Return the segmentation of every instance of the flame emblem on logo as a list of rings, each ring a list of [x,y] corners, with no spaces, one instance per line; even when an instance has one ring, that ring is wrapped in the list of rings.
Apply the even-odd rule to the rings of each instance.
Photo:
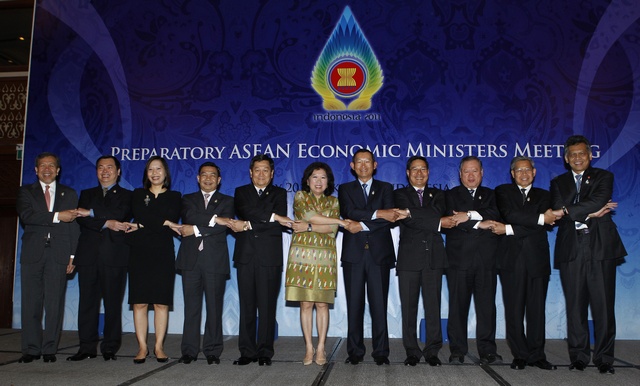
[[[371,98],[383,85],[383,75],[381,67],[372,49],[349,8],[347,5],[339,21],[322,51],[314,67],[311,77],[311,84],[313,88],[323,99],[323,106],[325,110],[367,110],[371,108]]]

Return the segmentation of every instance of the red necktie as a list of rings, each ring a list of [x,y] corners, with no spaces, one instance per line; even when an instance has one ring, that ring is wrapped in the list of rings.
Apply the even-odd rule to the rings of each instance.
[[[51,211],[50,205],[51,199],[50,191],[50,187],[49,185],[45,185],[45,194],[44,192],[45,199],[47,206],[47,210],[50,211]]]

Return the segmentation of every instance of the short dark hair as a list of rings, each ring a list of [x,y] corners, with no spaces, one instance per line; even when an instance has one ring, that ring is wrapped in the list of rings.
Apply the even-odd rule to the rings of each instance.
[[[207,161],[209,162],[203,162],[205,163],[201,164],[198,170],[198,174],[200,174],[203,168],[206,167],[212,167],[216,168],[219,178],[221,175],[221,171],[219,167],[213,162]]]
[[[419,160],[425,162],[427,170],[429,170],[429,164],[426,158],[422,156],[411,156],[413,157],[409,158],[406,164],[406,170],[410,170],[411,165],[414,161]]]
[[[459,171],[462,171],[462,165],[466,162],[471,161],[475,161],[479,162],[481,169],[483,169],[482,161],[476,156],[467,156],[463,158],[462,158],[459,165]]]
[[[35,159],[35,166],[37,167],[40,160],[47,157],[51,157],[55,158],[56,165],[59,169],[61,166],[59,157],[55,154],[50,152],[43,152],[39,154],[38,154]]]
[[[365,148],[361,148],[355,152],[352,157],[352,162],[354,162],[355,164],[356,156],[360,153],[368,153],[371,155],[373,163],[374,161],[375,163],[375,157],[373,153],[369,149]]]
[[[590,154],[592,152],[591,147],[589,140],[585,137],[581,135],[574,135],[569,137],[565,143],[564,148],[565,155],[568,151],[568,147],[583,143],[585,144]]]
[[[106,159],[112,159],[114,162],[117,170],[119,170],[121,169],[121,165],[119,161],[115,156],[109,155],[105,155],[100,157],[96,160],[96,170],[98,167],[98,165],[101,160]]]
[[[307,181],[315,170],[319,170],[320,169],[324,170],[327,175],[327,187],[323,193],[326,196],[330,196],[335,190],[335,183],[334,176],[332,170],[329,165],[323,162],[313,162],[306,168],[303,174],[301,185],[302,185],[302,190],[306,192],[310,192],[310,187]]]
[[[250,168],[251,169],[252,169],[255,163],[258,162],[264,161],[268,161],[270,166],[271,170],[274,170],[274,163],[273,159],[269,156],[265,154],[257,154],[251,159]]]
[[[168,165],[165,159],[159,156],[151,156],[145,165],[142,182],[145,189],[149,189],[151,187],[151,183],[147,176],[147,172],[149,168],[151,163],[156,160],[160,161],[165,171],[165,179],[163,183],[163,187],[170,190],[171,184],[171,175],[169,170]]]
[[[516,163],[522,161],[528,161],[533,169],[534,167],[535,169],[535,164],[532,158],[531,158],[527,156],[515,156],[511,161],[510,166],[510,170],[514,170],[515,166]]]

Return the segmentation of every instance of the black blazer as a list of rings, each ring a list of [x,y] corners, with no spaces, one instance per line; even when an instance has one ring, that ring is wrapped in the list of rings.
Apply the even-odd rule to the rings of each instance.
[[[434,188],[425,188],[423,194],[423,202],[421,206],[416,189],[410,185],[394,191],[394,197],[395,207],[403,209],[408,208],[412,216],[400,221],[400,238],[396,271],[419,271],[426,268],[433,269],[443,269],[448,267],[447,257],[443,240],[438,229],[441,217],[444,216],[446,210],[444,192]]]
[[[581,184],[580,199],[578,203],[573,203],[577,192],[573,175],[570,171],[554,178],[551,182],[551,194],[552,208],[557,209],[565,207],[569,214],[557,222],[559,226],[554,253],[554,267],[558,269],[560,264],[574,260],[577,256],[577,235],[575,229],[575,221],[585,222],[588,226],[591,235],[590,240],[593,260],[621,259],[622,263],[627,252],[622,242],[614,222],[610,213],[600,218],[585,220],[590,213],[598,212],[612,197],[614,176],[611,172],[601,169],[589,167],[583,174]]]
[[[547,234],[552,228],[547,225],[538,225],[539,216],[551,207],[550,195],[548,191],[533,187],[529,191],[526,202],[522,204],[522,193],[518,185],[512,183],[498,186],[495,190],[497,205],[504,222],[511,225],[514,232],[513,236],[503,236],[503,248],[498,256],[498,268],[505,271],[513,271],[516,260],[523,259],[529,276],[534,277],[547,276],[551,274],[549,245]]]
[[[258,257],[262,266],[283,266],[282,232],[283,228],[277,221],[269,222],[272,212],[282,216],[287,216],[287,198],[285,189],[270,184],[265,189],[262,196],[258,196],[257,192],[253,184],[249,184],[236,188],[234,196],[236,214],[238,219],[250,221],[252,230],[237,233],[234,254],[234,263],[246,264]]]
[[[209,269],[214,273],[228,275],[230,271],[229,255],[227,243],[227,227],[221,225],[209,226],[209,222],[214,215],[230,218],[234,218],[234,201],[232,197],[221,193],[217,190],[210,198],[206,210],[204,204],[204,198],[201,191],[185,195],[182,200],[182,212],[181,216],[183,224],[196,225],[202,237],[188,236],[182,238],[176,262],[176,268],[182,270],[193,270],[198,258],[204,258]],[[202,241],[203,248],[200,252],[199,247]]]
[[[78,199],[76,191],[71,188],[56,182],[55,202],[53,212],[48,211],[42,188],[39,182],[19,188],[16,208],[21,222],[24,228],[20,259],[21,263],[37,263],[42,258],[45,246],[45,240],[49,234],[51,252],[54,256],[56,262],[60,264],[68,264],[71,255],[75,255],[79,234],[79,228],[77,222],[66,223],[66,222],[53,223],[53,219],[56,212],[77,208]]]
[[[372,185],[369,190],[369,195],[366,205],[362,187],[358,180],[339,185],[339,200],[341,216],[346,219],[362,222],[368,227],[370,231],[363,231],[353,234],[347,231],[343,231],[343,241],[341,261],[351,263],[360,263],[363,259],[365,248],[369,249],[375,264],[395,267],[395,254],[390,232],[391,224],[386,220],[379,218],[375,220],[370,220],[377,209],[389,209],[394,207],[393,198],[393,189],[391,184],[373,179]]]
[[[128,266],[129,260],[129,245],[125,243],[125,234],[122,230],[117,232],[103,227],[108,219],[123,222],[131,221],[131,191],[123,188],[116,184],[103,196],[102,186],[98,186],[81,192],[78,207],[88,209],[93,209],[94,217],[78,217],[76,221],[80,226],[81,233],[74,261],[74,265],[80,266],[85,265],[93,265],[99,260],[107,266],[117,266],[121,267]]]
[[[446,250],[450,268],[465,270],[479,265],[485,268],[492,268],[496,266],[496,252],[500,236],[493,234],[490,230],[474,229],[473,227],[478,221],[470,220],[450,229],[442,229],[446,236]],[[465,186],[461,185],[445,192],[446,208],[446,215],[452,215],[454,210],[460,212],[475,210],[486,220],[492,220],[501,221],[493,190],[481,186],[477,188],[474,200]]]

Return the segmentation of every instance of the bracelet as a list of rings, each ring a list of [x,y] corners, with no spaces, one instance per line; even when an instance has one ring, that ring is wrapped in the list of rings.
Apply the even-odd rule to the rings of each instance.
[[[313,224],[309,223],[307,228],[307,232],[311,232],[313,231],[312,226],[312,225]]]

